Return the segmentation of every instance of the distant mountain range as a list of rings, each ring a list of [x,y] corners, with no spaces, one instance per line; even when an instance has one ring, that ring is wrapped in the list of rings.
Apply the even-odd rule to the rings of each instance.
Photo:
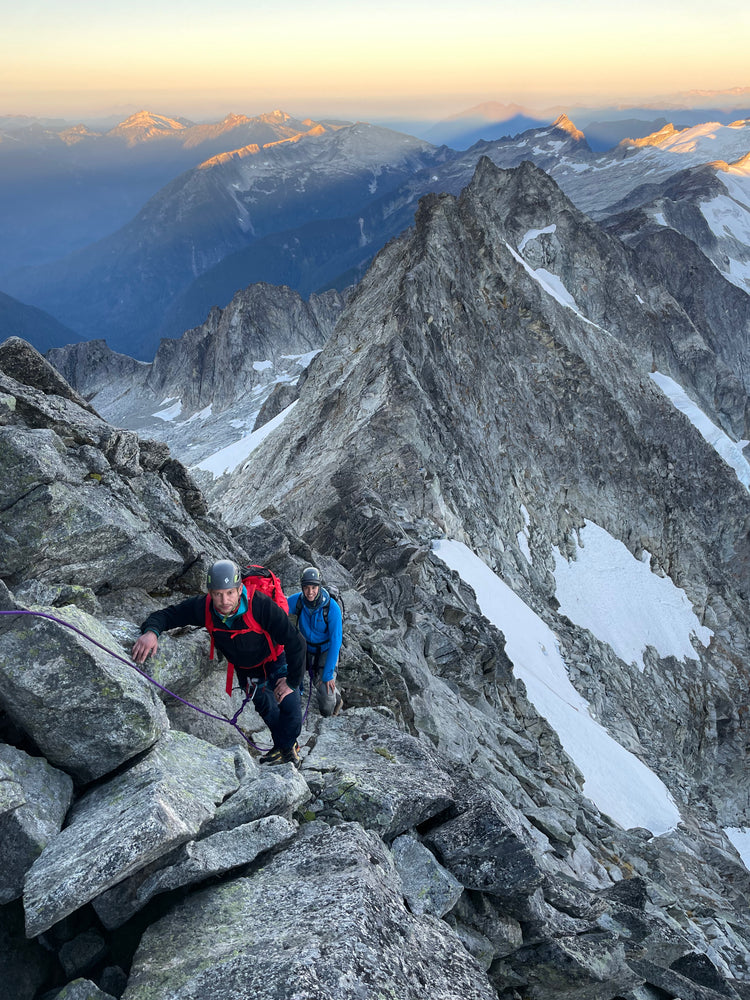
[[[229,256],[261,240],[318,223],[316,246],[324,262],[342,242],[336,235],[337,219],[355,220],[353,264],[366,263],[383,243],[374,244],[359,222],[370,205],[396,189],[417,173],[433,171],[450,154],[421,140],[364,123],[347,126],[301,123],[301,131],[266,144],[253,143],[212,157],[166,184],[126,226],[99,242],[52,263],[6,275],[2,288],[22,301],[35,303],[76,328],[82,340],[104,336],[112,348],[142,358],[152,358],[162,332],[181,334],[185,328],[161,330],[167,312],[194,282]],[[351,264],[348,256],[340,266],[334,255],[335,266],[317,270],[316,282],[324,287]],[[266,281],[298,286],[275,263],[267,270]],[[261,278],[251,271],[239,276],[229,295]],[[281,257],[296,260],[297,248],[294,235],[281,246]],[[412,212],[387,233],[387,239],[411,222]],[[207,315],[202,307],[188,326],[198,325]],[[208,307],[227,303],[212,297]],[[308,281],[304,293],[315,290]],[[333,224],[333,239],[326,231]]]
[[[0,118],[0,275],[20,266],[31,266],[55,260],[110,234],[128,222],[154,194],[180,174],[221,153],[254,145],[261,146],[333,127],[323,123],[297,120],[279,110],[252,118],[234,113],[217,123],[199,124],[141,111],[103,133],[81,124],[45,123],[27,119]]]
[[[625,139],[644,137],[659,130],[670,122],[682,130],[708,121],[724,124],[750,117],[750,101],[745,108],[638,107],[622,108],[611,107],[579,108],[569,112],[586,134],[587,141],[593,151],[606,151]],[[527,129],[549,125],[567,110],[561,106],[542,111],[494,102],[485,102],[434,124],[417,133],[435,144],[444,143],[456,149],[467,149],[476,142],[514,136]]]
[[[27,146],[50,173],[58,155],[86,158],[86,149],[99,151],[88,164],[101,183],[76,195],[92,215],[101,199],[115,199],[115,173],[154,178],[171,163],[193,161],[194,165],[170,178],[123,227],[59,259],[5,273],[0,285],[7,294],[44,310],[72,329],[76,340],[104,338],[113,350],[150,361],[162,337],[176,337],[203,322],[213,306],[225,307],[237,291],[259,281],[291,287],[304,296],[331,288],[339,290],[357,282],[378,249],[413,223],[419,199],[430,192],[458,194],[471,178],[481,155],[506,168],[531,160],[550,174],[581,211],[631,237],[646,227],[666,226],[690,238],[730,281],[745,292],[750,290],[750,198],[747,158],[750,153],[750,119],[723,125],[714,122],[686,129],[667,124],[647,136],[633,136],[603,154],[592,149],[587,135],[565,116],[510,137],[477,142],[469,150],[456,150],[366,123],[312,122],[277,112],[253,120],[235,116],[211,127],[142,113],[104,134],[28,126]],[[13,226],[6,223],[5,254],[21,261]],[[15,211],[29,216],[29,233],[39,214],[20,193]],[[0,144],[0,170],[18,162],[19,150],[6,154],[7,140]],[[14,186],[12,175],[3,196],[10,203]],[[74,203],[61,198],[62,214],[73,211]],[[203,160],[202,153],[222,149]]]

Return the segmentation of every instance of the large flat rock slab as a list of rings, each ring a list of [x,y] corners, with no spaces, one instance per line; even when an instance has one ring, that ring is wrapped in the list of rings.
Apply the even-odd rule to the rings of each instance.
[[[199,841],[191,841],[121,882],[94,900],[93,905],[102,923],[109,929],[120,926],[158,894],[197,883],[251,863],[263,852],[288,842],[296,835],[297,825],[280,816],[267,816],[231,830],[218,832]]]
[[[386,841],[424,822],[449,807],[454,802],[454,780],[432,746],[403,732],[388,718],[373,709],[353,709],[323,722],[314,748],[305,761],[304,773],[312,789],[319,794],[317,805],[323,812],[348,821],[355,821],[376,832]]]
[[[66,828],[50,842],[27,874],[24,892],[27,936],[33,937],[156,859],[196,837],[202,825],[213,816],[218,804],[239,786],[234,754],[177,731],[168,734],[145,756],[125,772],[86,793],[71,810]]]
[[[169,727],[166,711],[154,688],[133,669],[111,654],[123,656],[123,649],[97,619],[70,604],[64,608],[29,608],[68,623],[64,625],[45,617],[25,615],[3,617],[0,638],[0,705],[33,739],[49,762],[85,782],[101,777],[154,744]],[[98,645],[78,633],[91,637]]]

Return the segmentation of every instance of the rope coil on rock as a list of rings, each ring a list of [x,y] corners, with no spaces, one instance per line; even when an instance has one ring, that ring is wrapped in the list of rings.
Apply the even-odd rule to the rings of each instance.
[[[69,622],[50,613],[19,609],[14,610],[0,610],[0,615],[14,615],[31,616],[46,619],[70,629],[108,654],[136,671],[143,678],[163,692],[188,707],[205,716],[214,720],[227,723],[237,730],[245,741],[256,750],[263,752],[269,749],[257,746],[243,731],[239,726],[237,721],[248,702],[252,697],[252,692],[246,695],[240,707],[232,718],[210,712],[188,701],[166,687],[149,675],[130,660],[113,651],[85,632]],[[310,689],[308,693],[308,699],[303,718],[303,723],[308,713],[312,690],[312,678],[310,678]]]

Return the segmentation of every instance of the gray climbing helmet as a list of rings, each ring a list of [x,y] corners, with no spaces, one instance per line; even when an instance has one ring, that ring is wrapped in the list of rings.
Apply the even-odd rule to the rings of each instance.
[[[303,571],[301,575],[301,585],[303,588],[308,585],[313,585],[322,586],[323,580],[320,572],[315,566],[308,566]]]
[[[230,560],[219,560],[212,565],[208,571],[206,583],[207,590],[219,590],[237,587],[241,586],[241,575],[240,570],[237,564]]]

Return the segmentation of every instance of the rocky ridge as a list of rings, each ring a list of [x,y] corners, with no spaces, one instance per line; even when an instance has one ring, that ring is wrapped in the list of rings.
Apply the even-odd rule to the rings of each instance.
[[[680,172],[662,184],[650,184],[637,188],[626,198],[611,207],[604,223],[607,229],[616,233],[631,246],[637,246],[662,232],[664,241],[671,239],[676,232],[688,238],[729,281],[747,294],[750,290],[750,253],[747,244],[750,185],[747,180],[747,171],[730,167],[726,164],[714,163]],[[746,339],[747,319],[740,324],[739,336]],[[677,277],[686,271],[683,267],[674,269]]]
[[[434,674],[451,681],[470,705],[487,685],[439,654],[441,639],[426,641],[425,594],[433,567],[430,540],[443,534],[464,540],[554,628],[576,683],[618,737],[666,779],[693,834],[710,816],[726,825],[744,825],[747,802],[742,731],[747,648],[747,491],[650,383],[651,368],[664,366],[687,382],[719,420],[726,420],[699,389],[709,365],[719,384],[730,374],[665,287],[649,283],[637,258],[593,230],[538,170],[525,163],[516,171],[498,171],[485,161],[463,196],[424,199],[414,231],[383,250],[359,288],[303,388],[299,406],[235,478],[219,507],[236,530],[258,513],[283,520],[313,548],[335,557],[360,585],[411,651],[396,673],[409,675],[409,702],[416,726],[456,759],[465,759],[467,734],[445,733],[446,717],[434,701]],[[685,589],[700,618],[716,635],[695,661],[659,663],[657,656],[645,675],[627,666],[555,612],[554,550],[575,557],[577,531],[589,520],[603,526],[637,554],[652,553],[652,566]],[[735,433],[746,426],[744,389],[733,382]],[[531,559],[518,547],[525,509],[530,517]],[[696,732],[695,703],[704,704],[704,721]],[[571,296],[563,302],[554,275]],[[307,485],[312,476],[317,484],[313,501]]]

